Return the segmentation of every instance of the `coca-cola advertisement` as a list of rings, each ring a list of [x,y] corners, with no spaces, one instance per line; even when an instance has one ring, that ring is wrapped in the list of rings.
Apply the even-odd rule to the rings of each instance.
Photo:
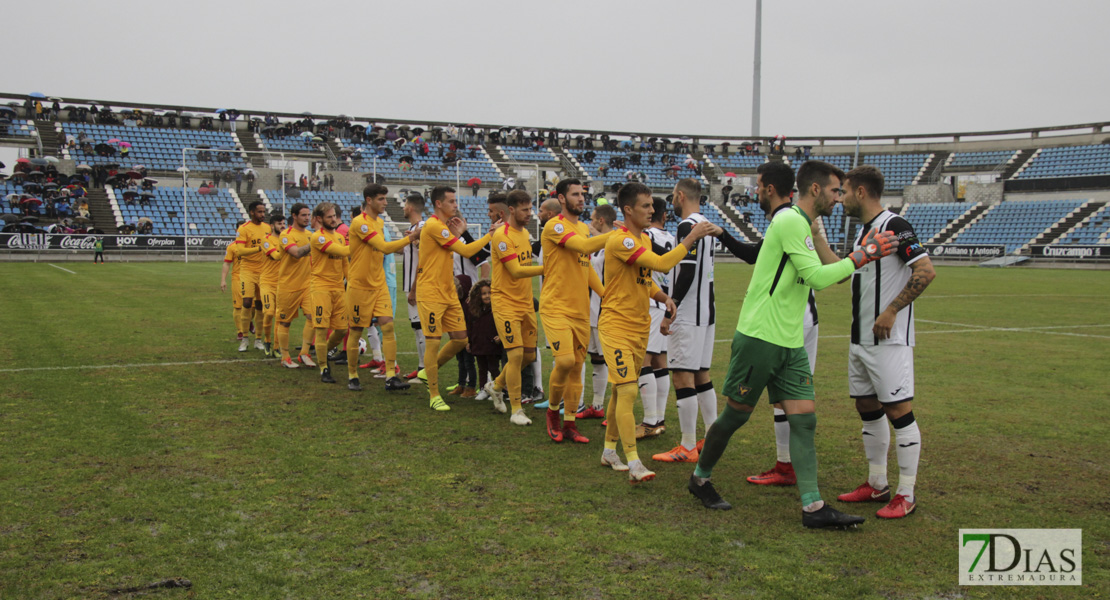
[[[106,235],[23,233],[1,233],[0,238],[0,248],[12,251],[92,251],[97,240],[102,240],[106,250],[184,250],[186,244],[190,250],[223,250],[235,240],[233,238],[192,236],[186,238],[182,236],[142,235]]]

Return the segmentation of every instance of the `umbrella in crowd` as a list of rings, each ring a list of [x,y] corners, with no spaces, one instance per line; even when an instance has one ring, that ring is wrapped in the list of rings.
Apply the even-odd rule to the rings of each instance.
[[[314,133],[307,131],[300,133],[300,137],[309,138],[310,138],[314,137]]]
[[[30,99],[31,98],[40,99],[46,99],[46,95],[40,92],[33,92],[29,94]]]
[[[38,198],[34,197],[25,197],[20,200],[21,205],[39,206],[42,204],[42,200]]]
[[[119,142],[119,146],[121,147],[130,148],[132,147],[132,144],[128,142]]]
[[[20,157],[15,161],[19,164],[30,164],[30,159],[25,157]]]
[[[401,162],[406,162],[410,164],[412,164],[415,162],[413,157],[411,156],[406,155],[399,158]]]
[[[49,163],[43,158],[34,158],[30,160],[30,164],[37,166],[44,166]]]
[[[87,217],[81,216],[77,216],[72,218],[72,222],[83,224],[91,222],[91,221],[92,220]]]
[[[0,215],[0,218],[6,223],[13,223],[19,221],[19,216],[10,213],[7,213]]]
[[[112,144],[117,144],[121,141],[117,138],[112,138],[108,140],[107,143]]]
[[[53,163],[55,164],[61,162],[59,161],[61,160],[56,157],[52,156],[48,156],[43,159],[48,163]]]
[[[467,186],[470,186],[481,185],[482,181],[480,178],[476,177],[471,177],[473,178],[468,179],[466,183]]]
[[[729,178],[737,177],[736,173],[730,171],[725,173],[725,177],[731,177]]]
[[[79,164],[81,165],[77,165],[76,169],[78,172],[83,171],[91,171],[92,169],[93,168],[89,165],[85,164]]]
[[[116,153],[116,149],[109,144],[105,143],[98,143],[94,148],[95,153],[100,156],[114,156]]]

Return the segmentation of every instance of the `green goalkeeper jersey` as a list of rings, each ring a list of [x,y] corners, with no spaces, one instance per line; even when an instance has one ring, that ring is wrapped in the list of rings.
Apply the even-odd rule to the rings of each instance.
[[[824,266],[816,253],[811,233],[811,220],[799,207],[792,206],[788,209],[778,211],[767,228],[738,320],[737,332],[786,348],[800,348],[804,346],[803,321],[810,289],[820,290],[848,277],[856,268],[849,258]]]

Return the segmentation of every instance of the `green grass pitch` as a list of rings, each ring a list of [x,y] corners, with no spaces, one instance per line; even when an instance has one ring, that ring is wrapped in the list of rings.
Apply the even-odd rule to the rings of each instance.
[[[795,489],[754,487],[743,480],[774,462],[771,410],[763,405],[736,435],[713,475],[719,490],[736,508],[726,513],[706,511],[684,490],[692,465],[656,465],[657,480],[637,487],[598,463],[603,437],[598,420],[581,424],[590,445],[555,445],[545,438],[540,415],[531,428],[514,427],[486,403],[455,399],[450,413],[431,412],[423,388],[387,395],[375,379],[359,394],[321,383],[310,369],[287,371],[256,353],[236,353],[229,298],[216,287],[220,263],[63,263],[75,275],[42,263],[0,263],[0,598],[102,598],[111,591],[174,577],[188,578],[192,589],[149,592],[158,598],[925,598],[1089,598],[1110,596],[1110,487],[1107,406],[1110,388],[1110,271],[943,268],[917,304],[916,411],[924,438],[916,514],[902,521],[878,522],[875,504],[847,508],[870,519],[854,532],[803,530]],[[993,588],[957,585],[959,528],[1083,528],[1083,588]],[[821,335],[817,373],[819,482],[827,501],[863,482],[867,469],[846,377],[850,292],[843,284],[818,293]],[[751,270],[743,264],[717,265],[718,340],[730,339]],[[641,456],[672,448],[679,436],[672,391],[666,435],[640,444]],[[398,332],[402,366],[411,371],[416,359],[402,304]],[[727,341],[716,346],[714,379],[721,383],[729,349]],[[890,481],[897,482],[897,465],[891,452]],[[454,381],[453,362],[440,379]]]

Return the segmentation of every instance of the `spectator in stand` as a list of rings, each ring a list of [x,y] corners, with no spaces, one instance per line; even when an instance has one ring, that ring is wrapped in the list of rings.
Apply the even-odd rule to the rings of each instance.
[[[306,175],[302,174],[299,180],[299,186],[300,190],[304,191],[308,191],[308,179]]]
[[[256,176],[254,170],[248,170],[246,174],[247,188],[247,192],[252,194]]]
[[[722,197],[722,201],[727,204],[729,200],[731,194],[733,190],[733,186],[732,185],[733,181],[731,178],[726,181],[725,187],[724,185],[721,190]]]
[[[57,121],[59,116],[61,108],[59,101],[55,99],[52,104],[51,109],[51,119]]]
[[[242,185],[244,177],[243,171],[240,169],[235,171],[234,177],[236,189],[237,194],[242,192]]]
[[[467,351],[474,355],[477,365],[477,389],[482,389],[488,380],[492,381],[499,375],[501,367],[501,359],[504,349],[497,334],[491,306],[491,283],[489,279],[481,279],[471,290],[467,306],[470,318],[467,323],[469,343]]]
[[[213,173],[213,187],[219,187],[221,182],[222,172],[216,169]]]
[[[797,147],[794,153],[794,160],[796,164],[802,162],[803,152],[801,147]]]

